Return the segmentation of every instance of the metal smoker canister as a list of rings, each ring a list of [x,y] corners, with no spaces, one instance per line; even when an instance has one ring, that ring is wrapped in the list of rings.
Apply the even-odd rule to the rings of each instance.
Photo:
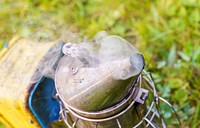
[[[127,41],[117,36],[107,36],[101,39],[89,42],[85,42],[78,44],[68,43],[63,46],[63,53],[65,54],[61,59],[56,69],[55,80],[56,88],[61,107],[61,115],[68,127],[83,128],[131,128],[137,126],[144,127],[153,126],[157,126],[150,122],[156,114],[155,112],[149,120],[147,113],[151,113],[146,109],[145,102],[148,95],[148,90],[141,88],[141,73],[145,64],[143,56]],[[149,121],[140,121],[146,119]]]

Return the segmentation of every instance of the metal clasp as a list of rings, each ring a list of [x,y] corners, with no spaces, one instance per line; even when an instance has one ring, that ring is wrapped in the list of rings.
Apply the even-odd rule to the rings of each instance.
[[[140,89],[135,99],[135,101],[141,104],[145,104],[144,103],[146,100],[148,96],[148,93],[149,91],[145,89],[141,88]]]

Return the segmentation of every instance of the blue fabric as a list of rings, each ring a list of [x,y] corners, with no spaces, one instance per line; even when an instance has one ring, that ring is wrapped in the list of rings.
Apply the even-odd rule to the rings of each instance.
[[[56,93],[54,80],[47,78],[41,78],[36,84],[32,90],[30,94],[29,101],[29,105],[30,109],[35,117],[36,117],[37,121],[38,121],[42,128],[47,128],[50,122],[52,122],[59,119],[59,113],[60,109],[58,101],[55,99],[55,95]]]

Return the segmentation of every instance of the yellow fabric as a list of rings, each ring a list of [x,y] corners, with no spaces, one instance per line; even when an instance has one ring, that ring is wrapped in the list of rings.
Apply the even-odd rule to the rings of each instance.
[[[30,111],[28,107],[28,98],[29,94],[28,89],[30,85],[31,87],[30,79],[34,72],[39,62],[42,58],[44,55],[53,44],[55,44],[54,42],[48,43],[40,43],[32,42],[23,38],[19,37],[14,37],[10,42],[8,48],[4,48],[0,53],[0,121],[4,123],[9,128],[36,128],[40,127],[38,123]]]

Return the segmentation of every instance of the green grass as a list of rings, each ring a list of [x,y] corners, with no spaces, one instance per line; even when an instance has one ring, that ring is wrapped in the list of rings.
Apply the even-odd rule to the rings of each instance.
[[[147,66],[146,68],[153,73],[157,88],[162,96],[171,102],[175,107],[180,117],[184,127],[189,127],[193,128],[200,127],[200,85],[199,87],[200,79],[200,0],[138,0],[140,1],[128,0],[76,0],[73,1],[69,0],[51,0],[53,1],[45,0],[20,0],[16,1],[12,0],[0,0],[0,47],[2,47],[4,43],[9,41],[16,34],[37,40],[54,40],[58,38],[65,32],[70,31],[81,33],[88,36],[90,38],[97,32],[101,30],[105,30],[112,34],[116,34],[125,38],[134,44],[144,55],[146,60]],[[163,105],[164,110],[168,123],[173,124],[174,122],[172,113]]]

